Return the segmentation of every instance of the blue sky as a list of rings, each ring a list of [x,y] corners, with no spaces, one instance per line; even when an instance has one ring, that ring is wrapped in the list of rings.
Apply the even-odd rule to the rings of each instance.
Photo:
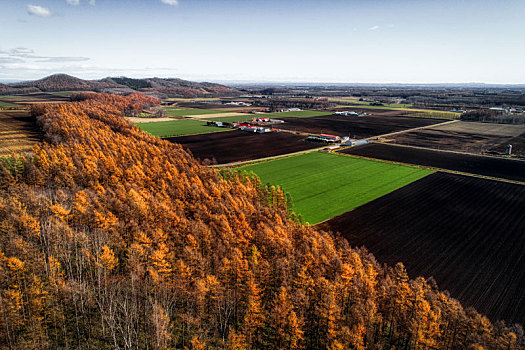
[[[227,80],[317,82],[423,83],[456,82],[525,83],[525,1],[509,0],[340,0],[269,0],[263,1],[235,0],[0,0],[0,80],[18,80],[39,78],[53,73],[62,72],[85,78],[101,78],[107,76],[149,77],[154,76],[216,81]]]

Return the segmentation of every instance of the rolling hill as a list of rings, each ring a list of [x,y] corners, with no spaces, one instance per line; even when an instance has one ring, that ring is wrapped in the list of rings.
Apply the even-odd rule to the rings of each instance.
[[[65,74],[55,74],[39,80],[10,84],[6,85],[0,83],[0,94],[17,94],[43,92],[68,91],[90,91],[114,93],[129,92],[141,92],[159,97],[205,97],[232,96],[239,94],[238,90],[218,84],[203,82],[195,82],[173,78],[156,78],[136,79],[124,77],[109,77],[99,80],[85,80]]]

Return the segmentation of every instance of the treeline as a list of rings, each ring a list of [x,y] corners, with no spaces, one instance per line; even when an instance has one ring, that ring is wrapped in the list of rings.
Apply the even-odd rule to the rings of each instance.
[[[263,186],[256,177],[235,173],[220,174],[201,166],[179,146],[153,137],[141,131],[122,118],[129,106],[150,103],[140,96],[91,95],[82,102],[35,107],[33,111],[46,135],[46,142],[35,148],[34,155],[28,158],[14,156],[0,160],[0,349],[404,349],[520,349],[525,347],[522,326],[507,326],[501,322],[492,323],[472,309],[466,309],[424,278],[409,279],[402,264],[391,267],[382,266],[366,250],[350,248],[344,240],[291,220],[286,197],[279,188]]]
[[[525,124],[525,116],[521,115],[513,115],[505,114],[499,111],[478,109],[478,110],[470,111],[461,115],[461,120],[466,121],[473,121],[490,123],[509,124]]]
[[[267,98],[269,99],[254,100],[253,105],[255,106],[268,107],[272,111],[288,108],[314,109],[325,109],[335,107],[336,104],[325,99],[296,99],[274,98]]]

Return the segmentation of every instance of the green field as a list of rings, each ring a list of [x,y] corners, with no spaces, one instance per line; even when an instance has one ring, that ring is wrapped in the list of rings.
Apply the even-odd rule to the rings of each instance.
[[[289,112],[285,112],[273,113],[257,115],[258,117],[261,116],[267,116],[271,118],[278,119],[278,118],[291,117],[299,118],[312,117],[319,116],[328,115],[332,114],[332,112],[322,111],[317,111],[303,110],[305,111]]]
[[[429,170],[381,162],[322,152],[314,152],[261,163],[238,168],[242,170],[252,171],[259,176],[262,182],[282,186],[283,190],[291,194],[293,201],[293,210],[311,224],[318,223],[348,211],[391,192],[433,172]]]
[[[206,122],[197,120],[185,119],[181,120],[177,120],[160,122],[140,123],[134,124],[141,129],[157,137],[168,137],[207,133],[232,130],[230,129],[221,128],[210,126],[206,126]]]
[[[218,101],[222,98],[204,98],[201,97],[197,98],[168,98],[163,101],[176,102],[190,102],[197,101],[195,102],[206,101]]]
[[[212,117],[203,119],[212,121],[235,122],[239,122],[250,121],[255,118],[268,117],[276,119],[287,117],[296,118],[302,118],[318,116],[329,115],[333,112],[321,111],[298,111],[296,112],[286,112],[272,113],[252,114],[248,114],[244,116]]]
[[[4,102],[0,101],[0,107],[17,107],[18,105],[6,102]]]
[[[219,117],[201,118],[205,120],[215,121],[230,122],[228,123],[237,122],[241,122],[250,121],[258,116],[251,114],[245,114],[247,115],[231,116]]]
[[[56,92],[48,92],[48,94],[56,95],[61,96],[72,96],[74,94],[81,93],[84,91],[58,91]]]
[[[233,113],[230,111],[221,110],[201,109],[191,109],[185,108],[167,107],[163,107],[163,109],[165,109],[168,116],[177,117],[185,116],[202,115],[210,114],[225,113]]]
[[[405,116],[412,117],[428,118],[443,119],[448,119],[452,120],[461,118],[461,113],[452,112],[446,111],[424,110],[417,110],[417,112],[408,114]]]

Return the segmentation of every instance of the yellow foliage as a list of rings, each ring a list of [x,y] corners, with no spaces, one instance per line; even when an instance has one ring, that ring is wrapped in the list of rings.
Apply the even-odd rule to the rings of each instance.
[[[198,336],[194,336],[192,340],[191,341],[191,349],[194,350],[204,350],[206,347],[206,343],[198,339]]]
[[[22,214],[20,217],[20,222],[23,228],[35,236],[38,237],[40,236],[40,225],[35,218],[31,216],[26,214]]]
[[[104,213],[102,213],[94,209],[93,213],[95,217],[95,221],[97,225],[98,228],[103,230],[107,230],[114,227],[118,224],[118,219],[115,215],[108,211]]]
[[[101,251],[101,252],[98,257],[101,263],[104,268],[110,271],[114,269],[118,264],[118,260],[115,256],[113,250],[108,246],[107,245],[103,245]]]
[[[19,259],[15,257],[9,257],[6,262],[8,267],[13,271],[16,272],[22,272],[24,271],[25,263],[23,262]]]
[[[55,204],[50,207],[50,209],[53,214],[54,215],[62,220],[66,220],[69,214],[70,214],[70,210],[65,209],[61,204]]]

